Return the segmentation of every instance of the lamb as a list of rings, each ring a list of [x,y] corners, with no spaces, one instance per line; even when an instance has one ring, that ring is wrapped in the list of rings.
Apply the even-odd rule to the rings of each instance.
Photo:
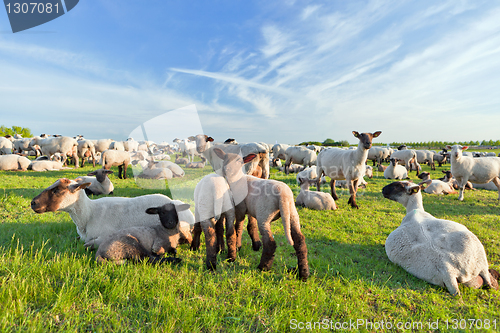
[[[78,157],[82,159],[81,166],[82,167],[84,167],[85,159],[88,158],[92,157],[93,166],[95,169],[96,159],[96,154],[95,147],[94,143],[90,140],[82,139],[84,140],[78,140],[78,144],[77,149]]]
[[[13,146],[14,152],[20,153],[28,152],[28,153],[32,151],[33,150],[31,146],[30,147],[31,138],[21,138],[19,139],[15,139],[13,143]]]
[[[0,137],[0,155],[3,155],[12,154],[13,148],[13,142],[6,138],[2,137]]]
[[[457,193],[454,189],[451,181],[450,179],[447,183],[441,180],[431,180],[430,175],[430,173],[426,172],[421,172],[418,177],[424,182],[430,180],[431,182],[427,187],[423,189],[423,191],[429,194],[435,194],[439,195],[444,194],[453,194]]]
[[[159,215],[161,225],[150,226],[134,227],[121,230],[106,237],[99,246],[96,255],[96,261],[100,264],[109,260],[116,264],[123,264],[129,259],[136,261],[140,261],[146,259],[151,263],[179,262],[182,260],[175,258],[161,258],[164,253],[176,254],[176,248],[179,242],[179,221],[178,212],[189,209],[189,204],[177,205],[168,203],[161,206],[148,208],[145,212],[152,215]]]
[[[58,161],[45,161],[41,160],[43,161],[33,161],[29,167],[28,169],[39,172],[46,171],[54,171],[66,169],[70,169],[68,168],[63,166],[62,162]]]
[[[244,174],[242,170],[243,164],[248,163],[257,156],[253,153],[243,158],[237,154],[227,153],[216,147],[213,152],[223,161],[222,174],[228,183],[233,197],[235,206],[237,243],[241,245],[241,226],[246,214],[256,219],[263,243],[263,251],[258,269],[263,270],[269,270],[273,263],[276,246],[270,227],[271,222],[281,217],[286,237],[289,243],[294,246],[298,262],[298,275],[305,282],[309,275],[309,268],[307,258],[307,249],[305,238],[300,230],[299,216],[296,209],[292,191],[285,183],[274,180],[258,178]]]
[[[449,220],[438,219],[426,212],[423,207],[421,189],[431,181],[417,185],[407,181],[397,181],[382,188],[383,197],[401,203],[406,209],[406,214],[400,226],[390,234],[386,240],[385,247],[389,260],[403,268],[411,274],[430,283],[447,288],[452,295],[460,295],[458,283],[474,288],[486,287],[498,289],[499,272],[489,268],[484,247],[476,236],[463,225]]]
[[[84,189],[87,195],[104,195],[113,194],[114,187],[111,181],[108,177],[114,171],[103,169],[98,169],[98,170],[88,173],[87,176],[81,176],[75,179],[78,184],[90,183],[90,185]]]
[[[27,158],[26,157],[13,154],[9,154],[11,155],[0,155],[0,170],[7,171],[26,171],[32,162]]]
[[[316,210],[333,210],[337,209],[337,207],[334,200],[330,194],[324,192],[310,191],[309,188],[311,184],[315,183],[315,179],[312,179],[299,177],[300,192],[296,199],[295,204],[297,205]]]
[[[391,154],[391,158],[397,159],[403,161],[405,166],[408,171],[412,171],[413,169],[412,165],[416,165],[416,174],[418,177],[420,166],[417,160],[417,154],[415,150],[412,150],[404,149],[402,150],[395,151]]]
[[[127,179],[127,168],[130,163],[130,154],[125,151],[114,150],[108,149],[103,152],[101,158],[101,164],[103,168],[109,170],[113,166],[118,166],[119,173],[118,176],[122,180],[122,168],[123,170],[123,179]]]
[[[408,179],[408,173],[406,168],[396,162],[400,161],[396,159],[392,157],[391,157],[389,166],[385,169],[384,173],[384,177],[387,179]]]
[[[186,158],[181,158],[179,154],[175,154],[176,158],[175,163],[178,164],[188,164],[189,162],[190,161]]]
[[[185,174],[184,170],[181,167],[174,163],[169,161],[159,161],[154,163],[157,169],[158,168],[164,168],[169,169],[172,173],[174,178],[175,177],[183,177]]]
[[[39,214],[48,212],[63,211],[69,213],[76,226],[77,232],[87,247],[94,248],[99,246],[105,237],[122,229],[139,226],[153,226],[158,225],[158,218],[145,212],[147,208],[161,206],[168,203],[172,203],[176,205],[183,205],[182,201],[174,200],[162,194],[145,195],[133,198],[119,197],[107,197],[91,200],[82,189],[89,187],[90,183],[79,184],[75,181],[62,178],[44,190],[31,201],[31,209]],[[179,221],[187,223],[188,228],[180,226],[181,239],[189,243],[191,239],[189,229],[194,223],[194,216],[189,210],[179,211]]]
[[[360,140],[357,149],[353,150],[333,149],[322,150],[318,156],[317,163],[318,176],[316,182],[317,191],[320,191],[320,181],[323,174],[331,178],[330,184],[331,190],[331,194],[334,200],[339,200],[335,192],[335,181],[345,179],[349,187],[350,196],[348,203],[354,208],[359,208],[356,202],[356,195],[359,179],[365,175],[366,169],[366,163],[368,152],[372,144],[372,139],[378,137],[382,131],[371,133],[364,133],[360,134],[353,130],[353,135]]]
[[[202,156],[201,161],[199,162],[191,162],[187,164],[186,165],[187,168],[204,168],[206,164],[206,160],[205,157]]]
[[[38,137],[34,137],[31,141],[30,145],[37,145],[40,147],[42,155],[52,156],[56,153],[61,153],[63,159],[62,161],[65,166],[67,163],[67,157],[69,156],[73,158],[76,168],[79,167],[77,151],[78,142],[76,139],[69,137],[50,137],[44,138]]]
[[[288,170],[291,164],[292,163],[301,164],[305,166],[309,166],[316,165],[317,157],[315,151],[306,148],[301,146],[290,146],[285,150],[286,157],[285,168],[285,172],[288,176],[289,171]]]
[[[482,184],[490,182],[493,182],[497,187],[499,195],[498,199],[500,200],[500,158],[498,157],[472,158],[474,157],[463,156],[462,151],[467,149],[469,146],[456,145],[451,146],[447,146],[451,151],[450,159],[451,163],[451,172],[457,180],[459,184],[459,195],[458,200],[463,201],[464,197],[465,186],[469,180],[475,183]]]
[[[448,182],[451,183],[451,184],[455,190],[458,190],[459,188],[458,182],[453,176],[449,170],[442,170],[442,174],[443,173],[446,175],[443,177],[438,179],[441,180],[444,182]],[[468,190],[474,190],[474,186],[473,185],[469,180],[466,184],[465,189]]]

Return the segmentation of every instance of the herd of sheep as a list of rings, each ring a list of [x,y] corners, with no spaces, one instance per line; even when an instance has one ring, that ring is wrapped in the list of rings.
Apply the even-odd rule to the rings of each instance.
[[[269,270],[273,262],[276,246],[270,227],[271,222],[281,218],[287,242],[294,247],[297,259],[296,273],[304,282],[309,276],[306,241],[301,229],[296,205],[318,210],[337,210],[335,186],[347,187],[350,193],[348,204],[353,208],[359,208],[355,198],[358,188],[366,185],[365,176],[371,177],[373,168],[367,164],[370,159],[383,173],[385,178],[397,180],[383,188],[382,193],[385,198],[399,202],[408,210],[400,226],[388,236],[385,247],[389,259],[414,275],[433,284],[446,287],[453,296],[459,294],[458,282],[473,288],[486,287],[498,289],[499,272],[489,268],[484,248],[478,238],[464,226],[452,221],[437,219],[425,211],[422,202],[422,191],[433,194],[447,194],[459,192],[459,200],[463,200],[466,188],[492,186],[500,193],[500,158],[495,156],[477,156],[467,153],[462,145],[448,146],[440,152],[415,150],[401,146],[398,150],[372,146],[372,141],[382,133],[354,133],[359,142],[357,147],[345,149],[258,143],[238,144],[233,139],[220,144],[204,134],[174,140],[175,145],[148,142],[101,140],[87,140],[81,137],[42,136],[28,139],[8,137],[0,139],[0,170],[51,170],[64,168],[69,157],[77,167],[87,159],[100,164],[102,168],[73,180],[62,178],[44,190],[31,201],[31,208],[37,213],[64,211],[69,213],[85,246],[97,249],[96,260],[122,263],[128,259],[156,262],[179,262],[178,258],[163,258],[164,253],[176,254],[177,244],[188,243],[194,251],[199,248],[201,231],[206,237],[206,268],[216,269],[217,254],[227,246],[227,259],[233,262],[240,247],[245,218],[248,217],[247,229],[255,251],[263,249],[258,269]],[[138,177],[165,179],[185,176],[180,164],[193,168],[204,168],[207,162],[216,172],[201,178],[194,191],[194,215],[189,209],[189,205],[161,194],[146,195],[133,198],[115,197],[89,198],[88,194],[101,195],[113,194],[113,185],[108,177],[112,166],[118,166],[118,178],[127,178],[127,168],[131,163],[139,169]],[[296,199],[288,184],[270,179],[270,167],[281,167],[281,160],[285,160],[283,172],[296,172],[300,191]],[[449,161],[451,168],[442,179],[432,180],[428,172],[421,172],[420,164],[426,163],[435,170],[434,161],[441,165]],[[408,173],[414,170],[422,181],[419,185],[408,181]],[[321,184],[326,182],[326,176],[330,179],[330,193],[321,191]],[[28,154],[36,155],[36,160],[27,159]],[[194,162],[194,156],[200,156],[201,162]],[[169,161],[171,154],[175,154],[175,162]],[[309,190],[311,185],[316,185],[316,191]],[[44,168],[37,163],[48,163]]]

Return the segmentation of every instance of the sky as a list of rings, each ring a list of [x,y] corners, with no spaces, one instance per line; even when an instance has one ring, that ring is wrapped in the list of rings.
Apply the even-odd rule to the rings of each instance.
[[[123,141],[133,134],[168,140],[204,133],[219,141],[234,137],[239,142],[257,142],[298,144],[303,141],[345,140],[357,143],[351,132],[383,132],[374,142],[461,141],[499,139],[500,107],[500,1],[444,1],[384,1],[305,1],[284,0],[270,1],[226,0],[217,1],[149,0],[81,0],[75,8],[55,20],[22,32],[12,33],[6,11],[0,8],[0,125],[29,127],[35,135],[43,133],[73,136],[81,134],[90,139],[110,138]]]

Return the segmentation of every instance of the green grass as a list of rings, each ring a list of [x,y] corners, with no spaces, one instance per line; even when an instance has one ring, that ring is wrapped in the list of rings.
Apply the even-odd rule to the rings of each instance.
[[[309,325],[316,331],[325,326],[353,322],[361,325],[353,331],[411,331],[395,325],[414,325],[414,331],[433,331],[437,319],[440,331],[469,331],[470,319],[483,320],[476,323],[478,328],[490,319],[491,332],[500,330],[500,292],[491,290],[473,290],[461,287],[461,297],[453,297],[446,290],[417,279],[389,261],[384,250],[385,239],[400,223],[405,213],[404,206],[381,197],[381,188],[391,182],[376,172],[367,189],[358,191],[359,211],[347,206],[348,191],[339,191],[338,211],[321,212],[299,208],[302,230],[306,238],[311,276],[305,284],[286,271],[286,267],[297,264],[293,248],[287,245],[280,220],[273,223],[273,230],[278,246],[272,270],[268,272],[256,271],[261,252],[253,252],[247,232],[243,236],[243,246],[235,263],[225,263],[222,253],[215,274],[204,269],[205,249],[203,243],[200,252],[191,252],[186,244],[179,247],[178,254],[183,260],[178,266],[152,266],[145,264],[129,264],[122,266],[96,265],[93,253],[85,249],[68,214],[63,212],[36,214],[28,207],[32,198],[57,179],[63,177],[73,178],[87,173],[93,168],[86,168],[41,173],[31,172],[0,172],[0,238],[0,331],[52,332],[56,331],[195,332],[282,332]],[[457,195],[441,196],[424,195],[424,205],[427,211],[437,217],[454,220],[467,226],[483,243],[491,266],[500,270],[500,243],[499,208],[496,192],[479,190],[466,192],[464,202],[457,201]],[[143,190],[133,179],[121,180],[112,175],[116,196],[134,196],[152,193],[163,193],[193,204],[190,193],[200,178],[211,170],[207,167],[203,170],[187,170],[185,178],[169,181],[168,188],[160,189],[157,182]],[[274,170],[271,177],[286,182],[297,196],[299,191],[294,175],[287,176]],[[431,173],[434,179],[440,176],[446,165]],[[418,182],[413,171],[409,177]],[[388,330],[388,321],[395,326]]]

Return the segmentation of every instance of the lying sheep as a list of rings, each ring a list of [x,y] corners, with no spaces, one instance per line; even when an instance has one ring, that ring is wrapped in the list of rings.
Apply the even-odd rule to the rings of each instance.
[[[178,164],[188,164],[189,162],[190,161],[186,158],[181,158],[179,154],[176,154],[176,158],[175,163]]]
[[[426,172],[421,172],[418,177],[424,182],[431,181],[431,182],[427,187],[423,189],[423,191],[429,194],[435,194],[439,195],[444,194],[453,194],[457,193],[454,189],[451,180],[447,181],[447,182],[440,180],[432,180],[430,177],[430,173]]]
[[[298,173],[306,169],[305,168],[305,167],[301,165],[297,164],[293,164],[288,167],[288,173]],[[278,169],[282,172],[286,172],[285,167],[281,167]]]
[[[118,166],[119,173],[117,178],[122,179],[122,169],[123,171],[123,179],[127,179],[127,168],[130,163],[131,158],[129,153],[125,151],[116,150],[108,149],[103,152],[101,158],[101,164],[103,168],[109,170],[113,166]]]
[[[443,173],[446,175],[443,177],[438,179],[441,180],[444,182],[451,183],[451,184],[455,190],[458,190],[459,189],[459,185],[457,180],[452,175],[450,170],[442,170],[442,174]],[[465,190],[474,190],[474,188],[473,184],[469,181],[468,181],[465,186]]]
[[[114,233],[118,230],[138,226],[153,226],[158,225],[158,218],[145,213],[146,208],[158,207],[168,203],[179,205],[184,203],[161,194],[144,195],[132,198],[118,197],[107,197],[91,200],[82,189],[88,187],[90,183],[79,184],[63,177],[44,190],[31,201],[31,208],[37,213],[63,211],[69,214],[76,226],[80,239],[84,241],[86,247],[94,248],[99,246],[104,237]],[[179,221],[187,223],[190,229],[194,223],[194,215],[188,210],[179,212]],[[187,228],[181,228],[181,240],[191,242],[191,236]]]
[[[497,197],[500,201],[500,158],[496,157],[491,157],[475,158],[467,156],[463,156],[462,151],[467,149],[467,146],[455,145],[446,147],[451,150],[450,158],[451,166],[451,172],[457,180],[459,184],[459,195],[458,200],[463,201],[464,197],[465,186],[468,181],[481,184],[484,183],[493,182],[497,187],[499,196]]]
[[[300,230],[299,216],[296,209],[292,191],[285,183],[274,180],[258,178],[244,174],[242,170],[243,164],[251,162],[258,155],[254,154],[247,155],[243,158],[237,154],[227,153],[216,147],[213,152],[223,161],[222,174],[228,183],[235,203],[236,227],[238,243],[241,243],[241,225],[246,214],[256,219],[263,243],[263,251],[258,269],[263,270],[269,270],[272,265],[276,248],[276,243],[271,232],[270,223],[281,216],[285,235],[289,243],[294,246],[298,262],[298,275],[304,281],[308,279],[309,269],[307,258],[307,249],[305,238]]]
[[[114,187],[108,176],[113,173],[113,171],[104,169],[98,169],[98,170],[88,173],[87,176],[81,176],[75,179],[78,184],[90,183],[90,185],[84,189],[87,195],[104,195],[113,194]]]
[[[8,154],[10,155],[0,155],[0,170],[9,171],[26,171],[32,162],[27,158],[26,157],[13,154]]]
[[[311,179],[299,177],[298,179],[300,187],[300,192],[296,199],[295,203],[297,206],[301,206],[312,209],[317,210],[333,210],[337,209],[337,207],[334,200],[330,194],[324,192],[310,191],[309,188],[312,184],[315,184],[316,179]]]
[[[178,205],[168,203],[161,206],[148,208],[145,212],[151,215],[159,215],[160,224],[153,226],[134,227],[123,229],[106,237],[99,246],[96,255],[96,261],[100,263],[110,260],[116,264],[123,264],[129,259],[136,261],[140,261],[146,259],[151,263],[180,262],[180,259],[172,258],[161,258],[165,253],[176,254],[176,250],[180,237],[178,212],[188,210],[190,205],[186,204]]]
[[[172,173],[174,178],[175,177],[182,177],[185,175],[185,171],[178,165],[170,161],[157,161],[159,162],[154,162],[157,169],[158,168],[164,168],[169,169]]]
[[[353,131],[353,135],[360,140],[357,149],[353,150],[333,149],[327,149],[320,152],[317,160],[318,174],[316,188],[320,192],[320,181],[323,174],[331,178],[330,184],[331,190],[331,194],[334,200],[339,200],[335,192],[335,181],[345,179],[348,183],[350,195],[348,202],[353,208],[359,208],[356,202],[356,195],[359,179],[365,175],[366,169],[366,163],[368,152],[372,145],[372,140],[380,135],[380,131],[372,133],[360,133]]]
[[[191,162],[187,164],[186,165],[187,168],[204,168],[206,164],[206,160],[202,155],[200,162]]]
[[[41,160],[43,161],[33,161],[30,166],[29,169],[31,170],[40,172],[45,171],[56,171],[66,169],[71,169],[67,167],[64,167],[63,163],[58,161],[45,161]]]
[[[384,177],[387,179],[408,179],[408,173],[406,168],[401,165],[397,164],[398,160],[394,158],[391,157],[389,166],[385,169],[384,173]]]
[[[498,279],[500,275],[497,271],[488,268],[488,263],[484,248],[478,238],[463,225],[449,220],[438,219],[425,211],[423,206],[421,190],[426,183],[417,185],[407,181],[399,181],[385,186],[382,191],[384,197],[402,204],[406,209],[406,215],[403,219],[401,225],[388,236],[385,245],[386,253],[391,261],[399,265],[413,275],[430,283],[447,288],[452,295],[460,295],[458,283],[474,288],[486,287],[498,289]]]
[[[137,176],[140,178],[154,179],[161,180],[165,180],[171,179],[174,177],[172,172],[170,169],[157,166],[153,161],[150,161],[146,167],[142,169],[142,172]]]
[[[384,172],[387,168],[387,166],[384,166],[380,164],[377,164],[377,171],[380,172]]]
[[[3,137],[0,137],[0,155],[5,155],[12,154],[13,148],[13,142],[7,138]]]

